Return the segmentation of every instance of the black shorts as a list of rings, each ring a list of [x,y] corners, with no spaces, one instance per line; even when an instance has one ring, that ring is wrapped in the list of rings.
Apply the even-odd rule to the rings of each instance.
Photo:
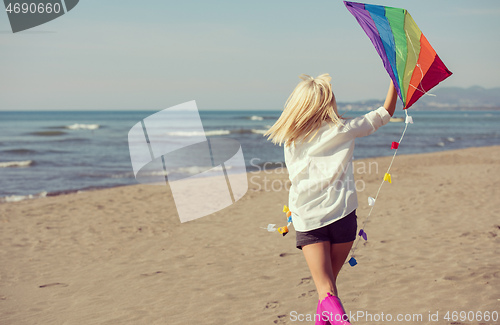
[[[299,249],[306,245],[321,242],[328,241],[333,244],[336,243],[342,243],[354,241],[356,239],[357,225],[356,209],[348,215],[326,226],[316,229],[304,232],[296,231],[296,247]]]

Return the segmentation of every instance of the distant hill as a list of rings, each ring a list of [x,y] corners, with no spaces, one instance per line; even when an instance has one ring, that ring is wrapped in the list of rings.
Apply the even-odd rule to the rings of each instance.
[[[455,109],[463,109],[467,108],[472,109],[489,109],[500,108],[500,88],[494,88],[488,89],[478,86],[474,86],[467,88],[454,87],[438,88],[435,92],[431,91],[435,96],[423,96],[415,105],[416,108],[424,108]]]
[[[468,88],[454,87],[440,87],[435,90],[431,90],[429,95],[425,95],[418,100],[411,108],[417,110],[477,110],[496,109],[500,110],[500,88],[492,88],[488,89],[478,86],[473,86]],[[370,110],[383,105],[383,100],[369,100],[351,103],[338,103],[339,110]]]

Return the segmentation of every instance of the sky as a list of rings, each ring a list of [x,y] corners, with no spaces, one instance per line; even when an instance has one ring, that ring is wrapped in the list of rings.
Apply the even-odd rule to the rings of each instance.
[[[237,0],[189,1],[151,0],[147,1],[99,0],[82,0],[73,10],[52,21],[25,31],[12,33],[6,12],[0,12],[0,110],[160,110],[195,99],[199,110],[229,109],[242,110],[281,110],[287,98],[300,80],[298,76],[303,73],[315,76],[325,73],[332,75],[332,85],[338,102],[345,102],[385,98],[390,80],[375,49],[355,19],[340,0],[263,0],[241,1]],[[498,54],[500,50],[500,0],[471,1],[467,0],[378,0],[370,3],[407,9],[447,67],[454,74],[437,87],[468,87],[477,85],[488,88],[500,87]]]

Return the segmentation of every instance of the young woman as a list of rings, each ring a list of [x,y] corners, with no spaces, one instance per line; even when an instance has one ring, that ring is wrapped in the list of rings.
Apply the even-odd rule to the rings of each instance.
[[[331,77],[326,73],[316,78],[306,75],[299,76],[303,80],[296,87],[286,102],[284,110],[276,123],[265,134],[275,144],[285,144],[285,161],[291,183],[289,195],[289,205],[296,234],[296,247],[302,250],[312,275],[318,294],[318,306],[315,317],[316,325],[337,324],[350,324],[344,309],[339,298],[336,283],[337,277],[349,253],[356,236],[357,226],[356,209],[358,205],[352,165],[355,138],[370,135],[389,121],[395,110],[397,94],[392,81],[383,106],[360,117],[352,119],[343,119],[338,115],[336,101],[330,85]]]

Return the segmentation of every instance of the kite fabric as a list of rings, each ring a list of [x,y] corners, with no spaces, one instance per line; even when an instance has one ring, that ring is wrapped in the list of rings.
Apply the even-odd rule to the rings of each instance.
[[[423,95],[452,74],[446,67],[407,11],[403,9],[345,1],[345,5],[358,22],[372,42],[381,58],[385,68],[393,81],[398,94],[406,110],[411,106]]]

